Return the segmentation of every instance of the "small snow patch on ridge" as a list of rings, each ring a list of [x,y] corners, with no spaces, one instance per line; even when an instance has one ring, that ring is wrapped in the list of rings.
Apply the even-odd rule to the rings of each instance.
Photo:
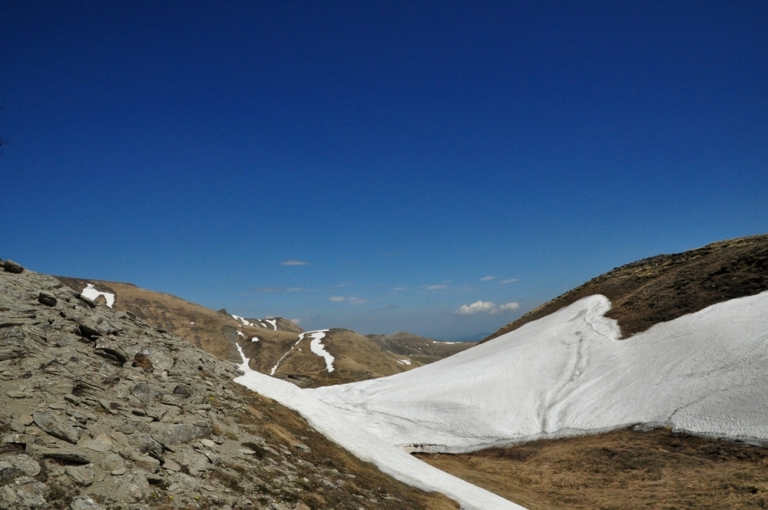
[[[231,317],[240,322],[244,325],[247,326],[256,326],[244,318],[233,314],[231,314]]]
[[[412,364],[410,360],[404,359],[400,359],[402,360],[397,360],[398,362],[399,363],[403,365],[410,365]]]
[[[96,290],[93,284],[89,283],[86,287],[81,293],[82,296],[89,299],[93,301],[100,296],[102,296],[106,299],[106,303],[108,307],[112,308],[115,300],[115,293],[101,292]]]
[[[331,354],[327,352],[322,344],[322,340],[326,335],[327,330],[320,330],[318,331],[301,333],[300,338],[301,340],[306,335],[310,335],[312,339],[310,344],[310,348],[313,353],[324,358],[327,370],[330,374],[334,371],[333,362],[335,358]]]

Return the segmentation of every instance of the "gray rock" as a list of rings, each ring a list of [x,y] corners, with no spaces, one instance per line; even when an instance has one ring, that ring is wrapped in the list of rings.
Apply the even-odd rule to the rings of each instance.
[[[162,462],[163,460],[163,453],[164,449],[162,444],[156,440],[150,434],[136,434],[131,437],[130,443],[138,449],[142,454],[146,454]]]
[[[188,443],[195,439],[209,435],[211,432],[211,428],[210,424],[204,423],[200,423],[193,425],[184,423],[180,424],[166,424],[160,423],[156,424],[152,423],[152,428],[155,435],[160,442],[165,445],[172,445],[184,443]],[[207,425],[205,427],[197,425]]]
[[[178,398],[185,399],[190,397],[193,395],[193,391],[191,387],[184,384],[180,384],[175,387],[172,394]]]
[[[27,455],[21,454],[6,457],[6,460],[22,473],[26,476],[33,477],[37,476],[41,472],[41,467],[39,463]]]
[[[0,493],[0,508],[15,509],[30,509],[45,508],[47,504],[44,495],[47,491],[47,487],[43,484],[36,481],[17,486],[5,485]]]
[[[149,495],[149,484],[146,478],[143,474],[136,472],[128,473],[124,476],[125,480],[114,494],[117,500],[132,503],[141,501]]]
[[[116,454],[108,454],[101,462],[101,467],[105,470],[111,472],[124,467],[124,463],[123,459],[120,455]]]
[[[149,456],[143,455],[134,460],[134,463],[137,468],[141,469],[150,473],[156,472],[160,465],[160,461],[155,458]]]
[[[75,428],[70,425],[53,414],[46,411],[35,410],[32,415],[37,426],[48,434],[71,443],[76,444],[80,436],[80,432]]]
[[[21,265],[9,259],[4,261],[4,271],[11,273],[18,274],[23,273],[24,269]]]
[[[10,463],[6,461],[0,461],[0,485],[5,485],[11,482],[16,478],[22,474],[21,470],[17,468]]]
[[[96,355],[97,354],[121,365],[127,361],[128,356],[118,344],[110,339],[101,337],[97,340],[94,346]]]
[[[38,296],[38,302],[44,305],[54,307],[57,303],[57,298],[53,295],[45,291],[41,291]]]
[[[66,475],[74,481],[78,486],[87,487],[93,484],[94,480],[94,475],[90,465],[83,465],[81,466],[67,466],[65,470]]]
[[[76,447],[50,448],[27,443],[26,453],[34,457],[48,458],[60,461],[65,463],[81,465],[91,463],[90,455],[85,451]]]
[[[97,325],[93,320],[89,319],[84,319],[78,324],[80,333],[83,337],[88,338],[100,337],[102,334]]]
[[[70,506],[70,510],[104,510],[104,508],[88,496],[79,496],[73,500]]]

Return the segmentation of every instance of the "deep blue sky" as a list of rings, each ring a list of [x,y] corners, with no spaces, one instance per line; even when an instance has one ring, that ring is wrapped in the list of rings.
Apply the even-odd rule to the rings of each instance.
[[[46,2],[2,0],[0,12],[0,134],[7,143],[0,150],[0,258],[11,258],[39,272],[128,282],[250,317],[276,315],[301,319],[303,328],[350,327],[363,333],[405,330],[444,339],[466,338],[491,331],[546,300],[611,268],[646,256],[681,251],[726,238],[768,232],[768,10],[767,1],[509,2],[160,2]],[[461,306],[477,302],[520,303],[518,310],[456,314]]]

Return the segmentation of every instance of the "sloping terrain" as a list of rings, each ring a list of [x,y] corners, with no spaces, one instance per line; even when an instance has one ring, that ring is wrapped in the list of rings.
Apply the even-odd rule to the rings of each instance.
[[[668,321],[726,300],[753,295],[768,290],[768,235],[758,235],[713,243],[701,248],[676,254],[654,256],[616,268],[585,283],[538,307],[486,338],[483,342],[515,330],[528,323],[546,316],[585,297],[598,294],[606,296],[612,302],[612,308],[606,316],[617,320],[624,338],[643,331],[655,324]]]
[[[344,385],[310,390],[314,395],[391,443],[418,451],[437,452],[460,452],[536,439],[597,433],[639,423],[654,426],[666,425],[698,434],[768,443],[768,324],[768,292],[757,295],[730,300],[657,326],[622,341],[615,320],[604,317],[611,305],[604,296],[590,296],[515,331],[441,361],[396,376]]]
[[[594,510],[686,509],[717,510],[728,508],[768,508],[768,449],[721,440],[705,439],[660,428],[650,431],[625,429],[597,435],[531,442],[506,448],[496,448],[458,455],[434,454],[417,454],[418,458],[432,465],[519,503],[532,510],[565,509]]]
[[[150,325],[131,313],[95,304],[53,278],[26,270],[12,263],[0,263],[0,343],[0,508],[11,509],[137,510],[146,508],[223,509],[266,508],[296,510],[328,508],[351,509],[456,509],[457,505],[442,495],[420,491],[390,478],[370,464],[358,460],[309,426],[299,415],[232,382],[241,374],[235,365],[219,359],[172,334]]]
[[[439,341],[419,336],[408,332],[400,331],[390,335],[382,335],[370,334],[365,336],[386,350],[399,355],[407,356],[412,360],[417,361],[422,364],[429,364],[467,349],[477,344],[477,342],[447,342]]]
[[[241,361],[235,343],[241,341],[254,369],[292,382],[303,387],[338,384],[385,376],[405,371],[420,365],[405,356],[398,356],[386,351],[370,340],[351,331],[336,329],[331,330],[323,343],[335,360],[333,373],[327,371],[324,359],[310,351],[310,339],[300,339],[302,331],[296,324],[283,318],[255,319],[231,315],[224,310],[215,311],[171,295],[147,290],[130,284],[64,277],[56,277],[62,282],[80,292],[90,288],[94,296],[98,292],[114,297],[113,309],[129,312],[144,320],[193,343],[211,354],[233,362]],[[96,299],[107,303],[102,295]]]

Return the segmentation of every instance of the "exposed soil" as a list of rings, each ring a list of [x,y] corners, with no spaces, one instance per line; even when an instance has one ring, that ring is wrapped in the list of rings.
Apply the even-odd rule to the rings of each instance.
[[[676,254],[654,256],[616,268],[585,283],[538,307],[486,338],[483,342],[519,328],[527,323],[544,317],[589,295],[602,294],[612,301],[612,309],[605,315],[617,320],[624,338],[646,330],[656,323],[669,321],[686,314],[693,313],[717,303],[740,297],[755,295],[768,289],[768,235],[758,235],[714,243],[698,249]]]
[[[533,510],[548,509],[685,509],[768,508],[768,449],[674,433],[667,429],[658,429],[648,432],[626,429],[598,435],[554,440],[546,440],[458,455],[442,454],[416,454],[421,460]]]

